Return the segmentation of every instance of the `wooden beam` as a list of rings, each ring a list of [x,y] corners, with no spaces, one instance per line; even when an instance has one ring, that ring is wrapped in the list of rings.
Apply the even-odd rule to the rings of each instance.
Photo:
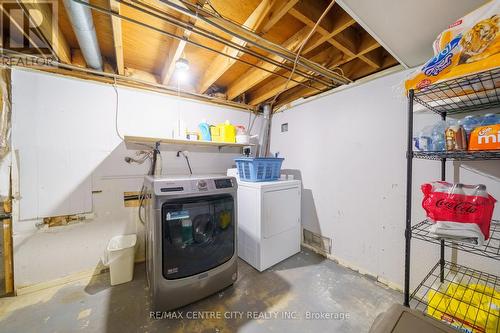
[[[359,57],[362,61],[363,60],[362,56],[376,49],[381,48],[380,44],[367,33],[366,32],[361,36],[360,41],[360,47],[358,48],[358,52],[352,56],[348,56],[344,54],[344,56],[338,63],[334,64],[332,64],[332,67],[335,67],[340,66],[353,60]]]
[[[161,72],[161,80],[162,84],[168,85],[175,71],[175,64],[177,60],[181,57],[184,51],[186,45],[186,41],[182,40],[172,39],[172,44],[170,48],[169,53]],[[192,31],[183,29],[178,27],[176,30],[176,35],[181,36],[188,39]]]
[[[159,84],[160,82],[160,78],[153,74],[148,72],[136,69],[130,68],[125,68],[124,74],[125,76],[144,81],[149,82],[155,84]]]
[[[203,93],[218,79],[237,61],[220,54],[219,53],[208,67],[198,85],[197,89],[199,93]],[[272,7],[272,0],[262,0],[255,10],[252,13],[243,24],[246,28],[253,30],[259,30],[264,20]],[[242,52],[227,46],[225,46],[222,52],[234,57],[241,57]],[[235,37],[232,37],[231,41],[243,47],[248,43]]]
[[[115,16],[111,16],[113,39],[115,56],[116,68],[116,72],[120,75],[124,75],[124,62],[123,51],[122,30],[121,19]],[[115,13],[120,14],[120,3],[114,0],[109,0],[109,6],[111,10]]]
[[[316,25],[316,23],[323,13],[328,6],[329,1],[307,0],[302,0],[292,8],[289,13],[293,16],[301,21],[307,25],[306,21],[312,20]],[[328,13],[323,20],[319,24],[316,31],[325,33],[326,34],[333,30],[333,23]],[[333,9],[330,10],[332,13]]]
[[[262,70],[258,68],[252,68],[244,75],[240,77],[229,85],[227,89],[227,96],[228,100],[232,100],[244,92],[248,90],[272,75],[271,73]],[[311,29],[305,26],[281,45],[291,51],[296,51],[305,37],[308,35]],[[262,61],[258,63],[258,67],[262,67],[270,71],[275,71],[278,67],[278,66]],[[280,61],[283,59],[276,55],[270,55],[269,58],[276,61]]]
[[[378,48],[379,44],[371,37],[369,38],[363,36],[370,35],[366,32],[358,42],[353,33],[346,30],[348,26],[352,25],[351,21],[344,17],[344,24],[349,25],[339,32],[330,37],[327,37],[334,32],[329,32],[321,23],[316,30],[322,37],[314,39],[311,45],[310,45],[305,49],[305,53],[309,52],[315,47],[326,41],[347,55],[350,60],[359,56],[358,49],[366,49],[366,45],[375,41]],[[316,23],[316,19],[321,15],[311,2],[313,0],[308,0],[303,2],[302,2],[290,10],[290,14],[307,25],[313,27]],[[371,60],[361,56],[360,59],[370,65],[375,65]]]
[[[255,90],[252,94],[249,104],[256,105],[273,97],[277,94],[281,92],[286,88],[287,90],[292,88],[300,84],[308,81],[308,79],[296,74],[291,78],[296,81],[291,80],[287,82],[288,80],[284,78],[279,77],[269,82]],[[343,54],[335,50],[331,47],[323,51],[317,55],[310,59],[314,61],[322,62],[323,64],[336,63],[343,57]]]
[[[293,7],[294,7],[298,0],[276,0],[273,4],[270,12],[266,21],[267,21],[261,30],[261,34],[265,34]]]
[[[5,291],[6,294],[10,294],[14,292],[14,287],[13,254],[12,231],[12,219],[6,219],[2,221],[3,239],[3,256]],[[12,213],[10,200],[3,203],[3,210],[7,213]]]
[[[382,66],[383,58],[383,48],[377,48],[377,49],[359,56],[363,61],[369,65],[374,68],[379,68]]]
[[[367,64],[367,61],[371,61],[375,62],[374,57],[368,55],[366,61],[357,57],[363,56],[377,49],[383,50],[377,42],[366,32],[367,37],[362,35],[360,44],[362,48],[358,52],[351,56],[347,56],[346,54],[335,50],[331,48],[326,51],[330,53],[330,60],[324,59],[323,58],[325,50],[311,59],[312,60],[321,62],[327,67],[331,69],[339,66],[343,70],[346,77],[353,79],[352,75],[351,66],[358,65],[358,67],[363,67],[363,63]],[[276,78],[276,79],[264,85],[253,92],[249,104],[256,105],[268,99],[281,92],[286,86],[288,90],[300,84],[291,80],[287,86],[285,78]],[[307,82],[308,80],[300,76],[296,75],[292,79],[302,82]],[[371,66],[368,68],[375,69],[385,68],[381,62],[379,67]],[[354,68],[354,73],[358,72],[358,68]],[[360,66],[358,61],[353,63],[354,60],[359,60],[361,64]],[[345,64],[351,64],[348,66],[341,66]]]
[[[71,63],[76,66],[84,68],[88,67],[87,66],[86,62],[82,53],[80,49],[72,49],[71,52]]]
[[[292,102],[298,99],[306,96],[320,93],[318,90],[311,87],[307,87],[297,86],[293,88],[288,90],[282,94],[275,104],[274,109],[276,109],[284,105]],[[316,84],[312,85],[320,89],[323,88]]]
[[[51,8],[48,4],[32,2],[19,2],[25,13],[28,16],[35,22],[39,21],[35,16],[37,12],[42,15],[44,19],[40,25],[36,27],[36,28],[44,38],[48,42],[58,58],[65,63],[71,64],[71,52],[68,44],[57,22],[53,22],[52,17],[53,14]]]
[[[191,34],[191,30],[177,27],[175,33],[178,36],[182,36],[185,40],[172,39],[171,42],[172,43],[169,50],[168,56],[164,64],[160,74],[160,82],[165,85],[168,85],[175,71],[175,64],[178,59],[181,58],[185,48],[187,44],[186,40],[188,40]],[[179,19],[190,24],[197,24],[196,20],[189,17],[183,14],[179,15]],[[177,4],[185,8],[186,8],[185,4],[176,0]],[[193,5],[197,1],[190,1]]]
[[[383,49],[379,47],[376,51],[381,53],[381,62],[380,68],[375,68],[366,64],[361,59],[355,59],[348,63],[342,66],[345,72],[348,72],[353,80],[359,79],[374,73],[394,66],[398,64],[398,62],[393,56],[389,54]],[[306,98],[319,93],[318,90],[311,87],[296,86],[296,87],[288,90],[282,94],[275,104],[275,108],[278,108],[295,100],[302,97]],[[316,83],[310,82],[310,85],[321,89],[321,86]]]
[[[315,26],[316,22],[312,19],[295,8],[289,11],[293,16],[301,21],[305,24],[311,27]],[[346,46],[332,37],[326,40],[327,42],[336,47],[336,48],[350,56],[355,56],[355,50]],[[316,32],[323,36],[326,36],[330,34],[330,32],[320,25],[316,28]]]
[[[233,99],[245,91],[251,88],[271,75],[272,74],[256,69],[252,69],[244,76],[239,78],[227,88],[228,99],[232,100]],[[332,31],[327,35],[328,37],[318,43],[318,40],[308,45],[307,43],[303,53],[308,53],[320,45],[325,41],[333,37],[355,23],[355,20],[350,17],[345,11],[341,10],[338,17],[334,21],[332,25]],[[310,30],[306,28],[314,25],[308,21],[310,23],[304,28],[284,43],[283,46],[292,51],[297,50],[292,46],[300,44],[300,43],[291,44],[290,42],[295,38],[305,38]],[[262,62],[258,65],[267,68],[265,69],[275,70],[277,66],[270,65],[267,63]],[[275,61],[280,57],[271,56]],[[307,31],[305,34],[302,32]]]
[[[303,50],[304,54],[306,54],[343,31],[353,25],[353,24],[357,22],[344,11],[342,11],[339,16],[335,20],[333,29],[329,33],[325,35],[317,34],[307,43]]]

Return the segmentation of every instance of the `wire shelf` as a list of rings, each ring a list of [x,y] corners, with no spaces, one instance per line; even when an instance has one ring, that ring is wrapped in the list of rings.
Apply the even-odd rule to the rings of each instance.
[[[413,151],[413,157],[421,159],[436,160],[446,159],[453,160],[496,160],[500,159],[500,150],[491,150],[487,151]]]
[[[500,260],[500,221],[496,220],[492,220],[490,228],[490,236],[488,240],[486,240],[484,245],[480,246],[476,246],[472,244],[464,243],[459,243],[451,241],[445,239],[445,245],[451,248],[454,248],[462,251],[497,260]],[[430,220],[425,220],[412,227],[412,237],[421,240],[436,244],[440,244],[440,239],[435,238],[430,235],[428,230],[432,223]]]
[[[427,315],[447,323],[463,332],[500,332],[500,284],[500,277],[445,261],[443,272],[443,283],[440,279],[441,268],[438,262],[411,295],[410,307],[423,312]]]
[[[432,111],[441,115],[445,114],[448,115],[461,113],[488,109],[500,106],[500,67],[498,67],[487,71],[473,74],[437,83],[415,91],[414,96],[415,101]]]

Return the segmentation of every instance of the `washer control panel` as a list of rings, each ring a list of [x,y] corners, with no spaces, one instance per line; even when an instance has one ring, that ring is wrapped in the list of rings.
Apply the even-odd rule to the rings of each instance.
[[[208,184],[206,180],[199,180],[196,182],[196,186],[199,191],[207,191],[208,189]]]
[[[216,179],[214,180],[215,186],[215,188],[220,189],[227,188],[231,188],[233,187],[233,183],[231,178],[223,178],[221,179]]]
[[[193,193],[208,192],[212,191],[236,188],[235,181],[230,177],[225,178],[189,179],[171,180],[167,180],[160,182],[155,183],[155,193],[158,195],[165,195],[169,194],[174,195],[178,195],[182,193]]]

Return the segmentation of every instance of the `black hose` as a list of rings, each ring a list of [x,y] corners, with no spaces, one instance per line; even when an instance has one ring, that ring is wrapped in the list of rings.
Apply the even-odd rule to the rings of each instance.
[[[191,175],[193,174],[189,159],[187,155],[182,151],[178,151],[177,153],[177,157],[180,157],[180,154],[182,154],[186,160],[189,171]]]

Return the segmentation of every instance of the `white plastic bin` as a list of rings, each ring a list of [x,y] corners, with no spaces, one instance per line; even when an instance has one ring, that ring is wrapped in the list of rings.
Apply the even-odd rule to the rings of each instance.
[[[116,285],[128,282],[133,279],[134,261],[134,251],[137,239],[136,234],[132,234],[128,235],[123,235],[112,237],[107,246],[106,256],[104,264],[110,267],[110,275],[111,285]]]

